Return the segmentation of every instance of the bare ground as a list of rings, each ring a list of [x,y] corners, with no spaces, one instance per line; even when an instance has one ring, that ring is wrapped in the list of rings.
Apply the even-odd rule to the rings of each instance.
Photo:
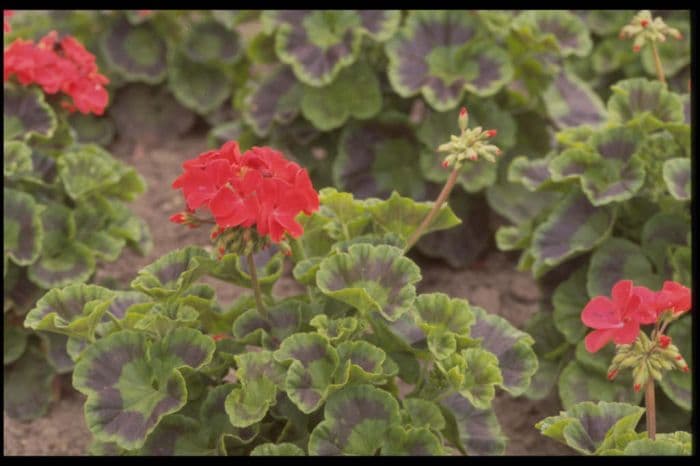
[[[190,244],[206,244],[201,231],[188,229],[169,222],[168,216],[183,208],[181,193],[170,188],[170,184],[181,171],[181,163],[206,149],[204,136],[197,136],[166,142],[161,148],[150,150],[134,150],[127,144],[116,143],[111,149],[119,158],[135,166],[147,182],[150,190],[132,205],[136,213],[146,219],[154,237],[154,250],[145,258],[127,250],[117,262],[101,266],[97,280],[112,278],[121,283],[129,283],[139,269],[169,251]],[[470,269],[456,271],[434,261],[426,261],[423,265],[423,280],[419,285],[420,292],[441,291],[453,296],[465,298],[491,312],[501,315],[520,328],[536,310],[539,293],[535,283],[529,274],[516,271],[512,260],[501,252],[492,252]],[[47,416],[29,423],[21,423],[4,416],[4,455],[85,455],[91,438],[83,419],[83,396],[69,389],[67,394],[53,406]],[[570,450],[541,435],[534,427],[535,423],[544,417],[557,414],[561,408],[555,393],[543,400],[532,401],[522,397],[515,399],[500,391],[493,405],[503,429],[509,439],[506,453],[510,455],[571,455]],[[241,290],[212,280],[220,302],[227,303],[234,299]],[[298,285],[286,275],[277,283],[274,292],[278,295],[290,294]]]

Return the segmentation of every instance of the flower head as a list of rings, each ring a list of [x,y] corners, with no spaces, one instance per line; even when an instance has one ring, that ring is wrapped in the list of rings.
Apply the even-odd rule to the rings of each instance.
[[[581,319],[585,325],[595,330],[585,337],[585,348],[590,352],[596,352],[612,340],[617,344],[630,344],[634,342],[640,332],[640,324],[652,323],[656,321],[655,309],[653,305],[655,297],[654,293],[645,287],[636,286],[629,280],[623,280],[614,285],[612,292],[612,299],[604,296],[593,297],[582,311]]]
[[[495,157],[501,154],[501,150],[497,146],[490,144],[487,140],[497,135],[497,129],[484,130],[481,126],[469,130],[468,126],[469,116],[466,108],[462,107],[459,112],[458,121],[458,125],[460,129],[460,136],[452,135],[449,142],[440,145],[437,150],[449,154],[443,159],[442,166],[446,168],[454,164],[459,167],[466,160],[474,161],[478,160],[479,156],[491,162],[495,162]]]
[[[35,44],[31,41],[17,39],[4,50],[4,80],[6,81],[14,75],[22,85],[38,84],[47,94],[64,93],[73,99],[62,105],[70,111],[77,110],[85,114],[91,113],[101,115],[108,103],[109,97],[104,85],[110,81],[99,72],[95,60],[95,56],[85,49],[77,40],[70,36],[65,36],[59,40],[58,32],[52,31]]]
[[[633,52],[639,52],[644,45],[648,42],[665,42],[667,34],[680,41],[683,37],[680,31],[667,25],[661,17],[652,18],[650,10],[642,10],[637,13],[630,22],[621,29],[619,37],[622,39],[629,38],[634,38],[633,47]]]
[[[249,228],[255,226],[258,235],[279,243],[287,233],[295,238],[303,233],[303,228],[296,220],[296,216],[302,212],[308,215],[319,208],[318,194],[313,187],[307,172],[297,164],[286,159],[283,154],[268,147],[255,147],[241,154],[237,141],[230,141],[217,150],[202,153],[196,158],[183,163],[184,173],[174,181],[173,188],[182,190],[188,208],[192,210],[202,208],[209,210],[219,228],[225,229],[238,227]]]

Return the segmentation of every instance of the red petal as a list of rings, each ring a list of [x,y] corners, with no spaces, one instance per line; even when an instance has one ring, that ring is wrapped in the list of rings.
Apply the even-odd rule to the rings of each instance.
[[[611,294],[613,302],[617,305],[619,309],[623,310],[625,308],[633,287],[633,282],[630,280],[621,280],[613,286]]]
[[[633,321],[626,322],[623,328],[615,331],[614,336],[614,342],[617,344],[629,344],[633,343],[636,339],[640,331],[640,326],[639,322],[632,320]]]
[[[585,347],[588,352],[594,353],[604,347],[607,343],[611,341],[614,335],[615,330],[606,329],[608,330],[595,330],[587,335],[586,334],[585,341]]]
[[[608,298],[603,296],[598,296],[589,301],[583,310],[581,316],[581,321],[587,326],[596,329],[608,329],[621,328],[623,325],[617,312],[616,312],[614,303]]]

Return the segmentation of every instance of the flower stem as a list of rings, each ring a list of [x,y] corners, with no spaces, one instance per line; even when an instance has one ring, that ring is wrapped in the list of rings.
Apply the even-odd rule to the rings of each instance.
[[[655,397],[654,380],[650,377],[647,383],[645,396],[646,414],[646,419],[647,431],[649,439],[655,440],[656,436],[656,420]]]
[[[442,190],[434,203],[433,207],[417,229],[408,240],[404,251],[408,252],[430,225],[444,203],[448,198],[457,180],[460,166],[459,164],[455,164],[454,168],[446,182]]]
[[[660,58],[655,40],[651,42],[651,43],[654,60],[657,74],[658,78],[662,83],[666,83],[665,75],[662,67]]]
[[[268,317],[267,309],[265,307],[262,300],[262,294],[260,288],[259,282],[257,277],[257,273],[253,255],[252,253],[247,255],[247,261],[253,287],[256,303],[257,308],[259,313],[263,318],[267,319]]]

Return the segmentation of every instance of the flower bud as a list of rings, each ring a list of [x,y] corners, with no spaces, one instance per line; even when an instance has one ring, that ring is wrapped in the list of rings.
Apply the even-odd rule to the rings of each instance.
[[[639,384],[634,384],[634,388],[633,386],[635,392],[639,392],[641,389],[641,385]]]
[[[633,52],[638,53],[640,51],[641,47],[640,45],[634,45],[633,48]]]
[[[641,26],[644,28],[646,28],[648,26],[649,22],[647,19],[644,19],[640,21]]]
[[[458,120],[458,124],[461,131],[464,132],[466,129],[468,125],[468,112],[465,106],[460,109]]]
[[[495,129],[489,129],[491,130],[487,130],[485,133],[488,138],[492,138],[496,136],[497,134],[497,130]]]
[[[670,336],[664,335],[660,335],[659,338],[659,346],[664,349],[668,347],[672,340]]]
[[[449,161],[446,159],[442,161],[441,166],[444,168],[448,168],[449,166]]]
[[[618,369],[614,369],[609,372],[608,372],[607,376],[608,380],[613,380],[616,376],[618,373]]]

